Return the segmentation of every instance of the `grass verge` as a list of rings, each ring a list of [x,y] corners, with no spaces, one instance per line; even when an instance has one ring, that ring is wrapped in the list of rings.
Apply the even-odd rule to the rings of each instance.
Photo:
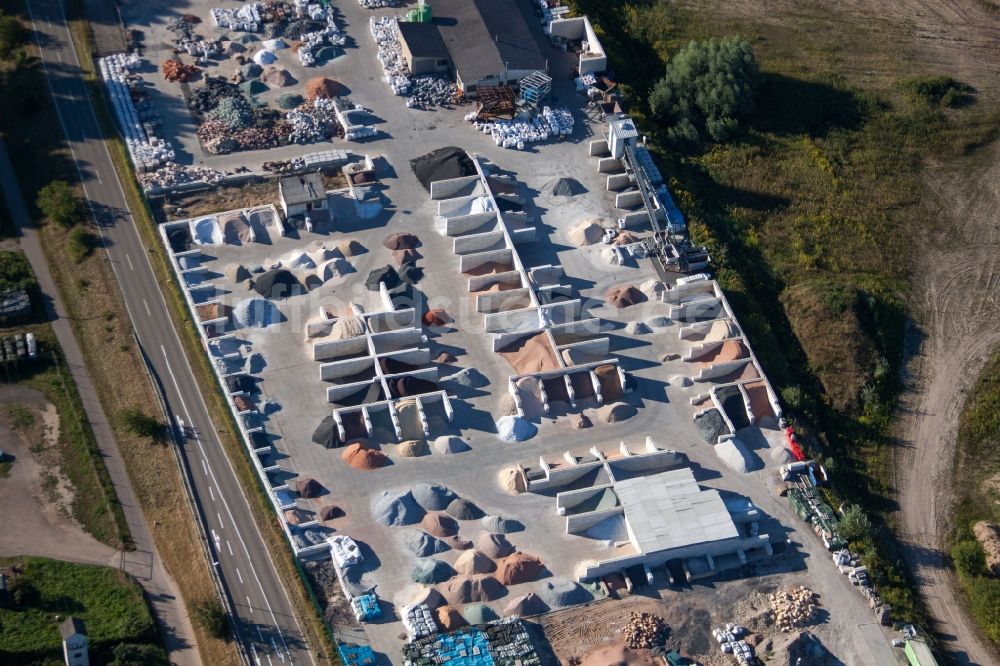
[[[986,555],[974,532],[974,526],[981,521],[1000,523],[1000,349],[988,360],[968,396],[960,418],[953,478],[953,487],[957,500],[949,546],[955,571],[971,613],[984,635],[996,646],[1000,646],[1000,579],[990,575],[986,567]]]
[[[109,663],[113,658],[114,650],[119,644],[150,645],[156,642],[155,624],[144,599],[141,587],[124,573],[109,567],[78,564],[42,558],[0,558],[0,566],[8,575],[13,597],[9,605],[0,606],[0,661],[7,663],[62,663],[62,646],[58,623],[70,615],[83,621],[87,632],[90,657],[93,663]],[[165,663],[162,650],[157,647],[149,654],[155,658],[148,663]]]
[[[124,144],[117,132],[94,68],[92,40],[87,21],[72,17],[70,24],[75,46],[83,68],[98,119],[138,231],[148,252],[151,265],[164,293],[165,300],[220,439],[244,489],[255,520],[288,593],[308,644],[314,648],[321,663],[338,663],[329,629],[323,623],[321,612],[307,588],[307,584],[276,518],[271,504],[249,460],[235,423],[221,392],[203,349],[195,327],[157,236],[155,223],[147,201],[138,188]],[[101,284],[108,285],[120,303],[112,275],[107,275]],[[69,16],[81,16],[77,2],[70,2]]]

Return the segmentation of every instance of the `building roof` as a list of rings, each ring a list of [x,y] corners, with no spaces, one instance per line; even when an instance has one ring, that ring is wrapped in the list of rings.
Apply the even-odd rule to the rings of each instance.
[[[283,178],[279,181],[279,192],[285,204],[291,205],[307,203],[325,198],[325,192],[320,174],[315,172],[299,176],[290,176]]]
[[[448,50],[440,33],[438,26],[432,23],[408,22],[400,22],[398,26],[400,37],[405,43],[407,48],[413,57],[441,59],[450,57]]]
[[[87,635],[83,621],[77,618],[70,617],[60,623],[59,627],[62,640],[66,640],[76,634]]]
[[[543,70],[546,62],[517,3],[513,0],[434,0],[434,23],[438,26],[458,76],[464,83],[474,83],[482,79],[510,70]]]
[[[700,490],[690,467],[616,482],[614,488],[620,499],[634,544],[643,553],[653,553],[691,545],[738,538],[739,532],[717,490]]]

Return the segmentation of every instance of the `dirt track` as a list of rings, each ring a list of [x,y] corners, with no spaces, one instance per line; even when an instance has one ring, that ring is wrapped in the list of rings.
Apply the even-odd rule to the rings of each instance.
[[[966,163],[929,169],[926,180],[930,201],[939,208],[938,222],[923,240],[915,276],[916,312],[921,322],[923,338],[910,363],[910,389],[903,397],[900,435],[904,445],[898,449],[896,461],[900,533],[906,557],[919,582],[925,601],[947,648],[958,664],[1000,664],[1000,660],[980,639],[980,633],[964,611],[940,545],[942,536],[947,533],[956,430],[966,393],[989,354],[1000,345],[1000,143],[978,153]]]

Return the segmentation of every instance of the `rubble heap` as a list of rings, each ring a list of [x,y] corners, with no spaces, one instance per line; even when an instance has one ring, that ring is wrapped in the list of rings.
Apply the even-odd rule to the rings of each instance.
[[[191,80],[201,70],[193,65],[187,65],[175,59],[168,59],[162,63],[161,70],[166,80],[172,82],[186,82]]]
[[[645,612],[639,613],[633,612],[626,623],[624,631],[626,645],[631,649],[650,648],[662,645],[666,639],[669,629],[663,618]]]
[[[769,599],[774,613],[775,626],[783,632],[789,632],[808,625],[815,620],[818,608],[815,592],[803,586],[793,586],[769,595]]]

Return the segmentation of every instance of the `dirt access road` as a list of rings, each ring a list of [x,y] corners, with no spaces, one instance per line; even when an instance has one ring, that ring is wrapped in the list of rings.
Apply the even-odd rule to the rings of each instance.
[[[926,180],[928,195],[938,208],[938,222],[922,241],[914,287],[916,313],[921,323],[923,337],[908,366],[910,388],[903,397],[899,432],[904,445],[896,450],[896,484],[899,507],[898,526],[904,552],[947,649],[958,664],[1000,664],[1000,659],[980,637],[980,632],[965,611],[940,543],[950,528],[950,492],[958,421],[968,390],[988,357],[1000,344],[1000,143],[970,157],[970,162],[928,169]]]

